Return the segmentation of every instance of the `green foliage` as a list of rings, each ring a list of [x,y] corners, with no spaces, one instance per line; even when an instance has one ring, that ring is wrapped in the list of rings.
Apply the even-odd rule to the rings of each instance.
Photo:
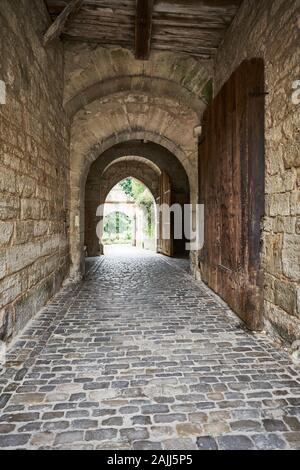
[[[104,226],[103,239],[111,242],[117,242],[120,240],[124,241],[127,240],[131,240],[132,233],[131,223],[132,223],[130,218],[124,213],[117,211],[106,216],[104,220]]]
[[[133,179],[129,177],[121,181],[119,184],[126,195],[130,197],[134,198],[133,190],[132,185]]]
[[[125,179],[119,183],[121,187],[125,194],[133,199],[139,206],[144,212],[146,217],[146,224],[144,230],[146,235],[150,237],[154,235],[154,224],[151,222],[154,221],[153,212],[154,214],[154,202],[153,197],[151,193],[147,187],[142,183],[134,178],[129,177]]]
[[[120,182],[119,184],[122,189],[126,195],[134,199],[135,202],[140,205],[145,204],[152,203],[153,201],[152,195],[148,189],[144,184],[137,180],[133,178],[129,177]]]
[[[154,227],[152,223],[154,219],[152,217],[154,210],[154,204],[153,197],[151,193],[148,188],[146,188],[144,184],[134,179],[132,181],[132,188],[133,196],[136,202],[139,206],[144,212],[146,220],[146,223],[144,229],[146,235],[150,237],[154,234]]]
[[[145,191],[148,192],[150,191],[145,187],[145,185],[144,184],[137,180],[136,179],[132,179],[132,187],[133,197],[138,204],[140,199],[141,201],[141,196]]]

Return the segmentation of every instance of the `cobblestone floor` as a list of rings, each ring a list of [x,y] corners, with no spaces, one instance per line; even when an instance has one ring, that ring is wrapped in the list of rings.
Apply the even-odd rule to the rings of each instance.
[[[292,364],[288,356],[276,349],[264,335],[253,335],[246,331],[234,315],[202,284],[193,280],[185,271],[167,262],[162,257],[139,253],[139,257],[111,255],[100,260],[89,260],[89,274],[84,282],[64,288],[60,293],[35,319],[8,352],[6,365],[0,377],[0,448],[59,449],[272,449],[300,449],[300,384],[299,371]]]

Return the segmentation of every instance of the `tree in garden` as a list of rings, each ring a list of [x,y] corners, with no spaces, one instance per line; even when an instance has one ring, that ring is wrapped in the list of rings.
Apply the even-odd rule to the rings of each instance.
[[[151,193],[147,187],[142,183],[134,178],[129,177],[125,179],[119,183],[122,189],[126,195],[134,199],[134,200],[144,212],[146,220],[145,228],[145,232],[148,236],[152,236],[154,232],[153,216],[154,212],[154,204],[153,197]]]

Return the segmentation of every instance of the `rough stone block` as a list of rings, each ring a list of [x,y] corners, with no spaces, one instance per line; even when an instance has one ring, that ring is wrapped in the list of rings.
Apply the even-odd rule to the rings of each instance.
[[[21,202],[21,218],[26,220],[27,219],[34,219],[39,220],[41,216],[41,204],[39,200],[31,198],[32,199],[22,199]]]
[[[275,194],[270,196],[267,200],[267,214],[271,216],[271,217],[278,216],[278,215],[285,216],[290,215],[290,197],[289,193],[284,193],[282,194]]]
[[[14,300],[18,297],[22,291],[22,283],[19,275],[17,274],[7,277],[7,276],[3,279],[0,282],[0,308],[3,307],[8,304]]]
[[[8,272],[13,273],[19,271],[32,263],[41,256],[41,247],[39,243],[30,242],[26,244],[13,246],[7,249],[7,268]]]
[[[14,309],[12,305],[9,305],[0,311],[0,340],[5,341],[6,341],[11,337],[13,333],[14,321]]]
[[[12,237],[14,226],[12,222],[0,222],[0,246],[4,247],[6,245],[9,243]]]
[[[283,271],[286,276],[292,280],[296,281],[300,281],[300,235],[284,235],[283,241],[282,262],[283,267]]]
[[[33,221],[29,220],[30,221],[17,221],[15,224],[14,244],[19,245],[19,244],[23,244],[29,242],[31,242],[33,238],[34,229],[34,225]]]
[[[292,315],[296,314],[296,291],[294,286],[288,282],[283,282],[277,280],[274,285],[275,293],[275,304],[280,307],[288,313]]]
[[[283,238],[281,234],[265,234],[264,238],[264,242],[263,249],[264,250],[263,257],[263,267],[267,273],[273,274],[278,276],[282,271],[282,260],[281,255]]]
[[[1,196],[0,203],[0,220],[4,220],[4,221],[12,219],[18,217],[20,206],[19,198],[12,196],[2,194]]]
[[[297,190],[292,192],[291,195],[290,203],[291,211],[291,215],[300,215],[300,191],[299,189]]]
[[[12,170],[4,167],[0,165],[0,191],[2,191],[14,194],[16,191],[16,179],[15,172]]]

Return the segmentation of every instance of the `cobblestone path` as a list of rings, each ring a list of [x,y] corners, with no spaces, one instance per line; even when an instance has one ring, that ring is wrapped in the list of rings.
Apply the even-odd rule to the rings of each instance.
[[[61,449],[276,449],[300,448],[300,372],[292,364],[289,357],[275,348],[264,335],[252,335],[244,329],[237,318],[202,284],[193,280],[186,272],[159,256],[142,255],[138,257],[108,257],[89,263],[90,270],[85,281],[77,285],[65,287],[60,293],[34,320],[8,352],[6,365],[0,376],[0,448]]]

